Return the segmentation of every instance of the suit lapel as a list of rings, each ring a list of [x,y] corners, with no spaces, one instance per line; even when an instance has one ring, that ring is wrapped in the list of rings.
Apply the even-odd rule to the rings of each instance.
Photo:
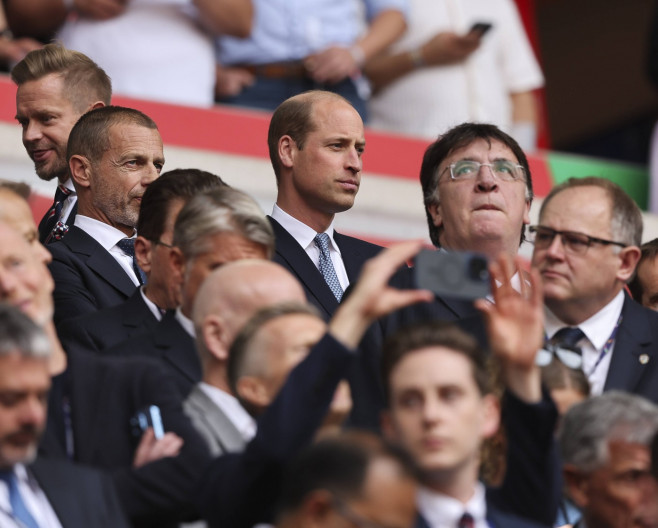
[[[304,287],[309,298],[314,304],[324,311],[327,316],[331,316],[338,307],[338,302],[315,265],[308,256],[305,251],[289,233],[273,218],[268,217],[276,236],[276,250],[275,261],[281,264],[297,277]]]
[[[222,452],[234,452],[242,450],[245,446],[245,442],[238,430],[221,409],[196,385],[189,397],[189,402],[191,406],[197,414],[199,420],[205,424],[207,430],[211,432],[213,439],[220,444]]]
[[[134,329],[134,328],[149,329],[154,327],[158,321],[152,313],[142,297],[140,288],[137,288],[133,294],[123,306],[122,315],[122,324],[126,327]]]
[[[617,334],[605,384],[604,391],[616,389],[632,392],[637,388],[644,374],[654,361],[658,361],[651,345],[651,335],[649,330],[652,323],[647,316],[644,308],[633,301],[626,294],[622,314],[623,319]]]
[[[59,472],[57,468],[51,467],[52,462],[37,459],[34,463],[29,466],[29,470],[33,474],[47,498],[63,528],[85,526],[86,522],[80,515],[79,498],[73,493],[71,493],[71,487],[66,485],[66,477]]]
[[[125,295],[129,297],[135,292],[135,285],[123,269],[109,252],[103,248],[100,244],[89,235],[73,225],[62,241],[73,252],[86,257],[86,264],[91,269],[101,278]]]
[[[200,361],[197,354],[194,340],[185,330],[176,319],[175,315],[175,311],[169,311],[159,323],[154,331],[154,344],[161,351],[163,358],[183,374],[188,379],[196,384],[201,378],[201,370]]]

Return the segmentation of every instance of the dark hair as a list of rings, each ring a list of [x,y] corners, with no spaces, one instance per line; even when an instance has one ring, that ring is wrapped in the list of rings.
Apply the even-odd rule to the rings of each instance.
[[[58,43],[51,43],[41,48],[30,52],[11,70],[11,78],[19,86],[30,81],[38,80],[50,74],[59,74],[63,82],[64,94],[78,112],[82,112],[91,104],[97,101],[101,101],[106,105],[110,104],[112,90],[111,81],[106,72],[87,56],[79,52],[67,49]]]
[[[313,120],[313,107],[317,102],[330,98],[343,101],[351,106],[349,101],[336,93],[318,90],[311,90],[287,99],[277,107],[272,116],[268,131],[268,146],[270,159],[278,182],[280,176],[281,166],[278,151],[279,139],[285,135],[289,135],[301,151],[304,147],[305,141],[309,133],[317,130],[317,124]]]
[[[427,147],[423,159],[420,174],[424,205],[427,217],[429,232],[431,240],[436,247],[440,247],[439,237],[441,229],[434,225],[429,206],[439,203],[438,193],[439,167],[446,158],[455,151],[465,147],[480,139],[484,139],[490,146],[492,141],[500,142],[510,149],[522,167],[526,176],[526,200],[531,202],[533,198],[533,190],[531,174],[528,162],[524,152],[514,139],[494,125],[475,123],[464,123],[449,130]],[[524,239],[524,225],[521,229],[521,243]]]
[[[590,186],[598,187],[606,191],[611,203],[611,236],[617,241],[629,245],[640,246],[643,228],[642,214],[637,204],[620,186],[605,178],[590,176],[581,178],[571,178],[551,190],[542,203],[538,217],[541,219],[547,206],[556,195],[568,189],[579,187]]]
[[[657,238],[645,243],[640,247],[641,251],[641,256],[636,267],[636,272],[628,285],[629,289],[634,300],[641,304],[644,291],[643,286],[640,281],[637,272],[641,263],[646,260],[650,260],[653,261],[658,255],[658,238]]]
[[[567,366],[555,357],[552,362],[541,368],[541,375],[542,383],[548,390],[572,388],[585,397],[590,396],[590,384],[587,377],[581,368],[571,368]]]
[[[428,321],[404,327],[387,339],[384,345],[382,355],[382,375],[387,399],[390,404],[390,382],[393,370],[404,357],[426,347],[443,347],[464,355],[472,366],[473,376],[480,393],[485,396],[493,391],[493,375],[487,356],[473,337],[466,333],[453,323],[442,321]]]
[[[142,198],[137,226],[137,233],[150,241],[158,241],[162,235],[170,210],[171,204],[177,201],[185,203],[194,196],[218,187],[222,187],[227,185],[220,177],[208,172],[197,169],[174,169],[163,174],[148,186]]]
[[[5,189],[12,192],[26,201],[28,201],[30,197],[31,193],[31,187],[27,183],[23,182],[18,182],[2,179],[0,177],[0,189]]]
[[[109,132],[112,127],[119,124],[132,124],[150,129],[157,130],[157,125],[150,117],[135,109],[117,106],[107,106],[94,109],[82,115],[70,132],[67,148],[67,161],[74,155],[82,155],[92,162],[96,162],[100,160],[103,154],[109,147]]]
[[[306,448],[288,468],[282,484],[278,510],[280,515],[291,512],[300,507],[309,494],[317,490],[326,490],[339,499],[347,501],[361,497],[363,493],[368,471],[373,462],[380,459],[388,459],[397,464],[400,471],[400,476],[417,481],[419,472],[411,456],[401,448],[369,433],[352,430],[317,442]]]

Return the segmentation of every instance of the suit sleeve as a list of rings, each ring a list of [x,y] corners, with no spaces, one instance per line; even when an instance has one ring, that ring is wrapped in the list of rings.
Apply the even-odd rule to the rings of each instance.
[[[562,487],[560,465],[555,437],[555,430],[557,422],[557,410],[547,391],[543,390],[543,400],[535,404],[526,404],[508,391],[503,398],[503,418],[507,439],[507,467],[505,477],[501,487],[494,489],[488,489],[489,500],[501,510],[536,521],[543,525],[552,526],[555,520]]]
[[[305,359],[291,373],[277,397],[260,419],[256,436],[248,445],[244,453],[223,455],[214,461],[205,473],[197,490],[196,500],[203,517],[208,521],[210,527],[250,528],[260,522],[271,522],[282,473],[286,465],[302,448],[310,443],[327,412],[338,384],[346,375],[354,355],[327,333]]]
[[[155,362],[140,359],[139,363],[147,366],[140,377],[138,385],[134,390],[138,391],[135,400],[143,402],[143,406],[154,404],[160,408],[164,429],[175,433],[184,440],[184,444],[178,456],[161,459],[138,468],[126,467],[113,472],[113,478],[125,511],[135,525],[146,526],[162,526],[171,524],[173,520],[186,520],[198,517],[192,505],[192,497],[194,486],[211,459],[206,444],[196,431],[182,409],[182,399],[173,382],[163,368]]]

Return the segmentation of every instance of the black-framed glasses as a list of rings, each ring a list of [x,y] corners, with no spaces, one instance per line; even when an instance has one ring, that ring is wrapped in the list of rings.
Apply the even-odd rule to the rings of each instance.
[[[524,167],[509,160],[502,159],[489,163],[482,163],[472,160],[462,160],[451,163],[443,172],[442,174],[449,170],[450,174],[451,180],[456,181],[470,180],[475,179],[483,166],[489,167],[494,177],[501,181],[520,181],[525,179]]]
[[[580,348],[576,346],[571,346],[564,344],[545,343],[544,347],[538,351],[535,361],[537,366],[543,367],[549,365],[555,357],[567,367],[573,369],[580,369],[583,363],[582,352]]]
[[[592,244],[613,245],[624,248],[629,245],[619,242],[594,237],[578,232],[557,230],[544,226],[536,225],[528,227],[529,236],[525,239],[534,244],[537,249],[547,249],[553,242],[555,236],[559,235],[566,251],[575,254],[584,254]]]
[[[334,508],[338,514],[358,528],[390,528],[390,527],[365,518],[352,510],[345,501],[334,495],[332,500]]]
[[[160,245],[167,248],[171,249],[175,247],[174,245],[163,242],[161,240],[157,239],[158,240],[151,240],[152,243],[156,245]]]

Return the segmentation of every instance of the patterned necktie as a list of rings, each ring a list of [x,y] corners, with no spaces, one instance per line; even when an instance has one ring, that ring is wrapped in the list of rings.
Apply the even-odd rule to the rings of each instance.
[[[116,245],[128,256],[132,259],[133,269],[141,285],[146,284],[147,279],[144,273],[138,265],[135,256],[135,251],[134,246],[135,238],[125,238],[118,241]]]
[[[474,528],[475,524],[474,517],[467,512],[465,512],[459,520],[457,524],[457,528]]]
[[[562,344],[572,348],[576,346],[579,341],[585,337],[585,335],[580,328],[576,327],[564,327],[557,332],[551,339],[551,343],[558,345]]]
[[[341,286],[331,259],[329,249],[329,236],[325,233],[318,233],[314,239],[315,243],[318,248],[320,253],[319,260],[319,271],[339,303],[341,301],[343,294],[343,290]]]
[[[39,528],[36,521],[28,509],[24,501],[18,488],[18,484],[16,476],[13,471],[2,471],[0,474],[0,480],[4,481],[8,487],[10,504],[12,512],[12,517],[18,521],[27,528]]]
[[[47,214],[45,221],[45,231],[47,234],[44,243],[48,243],[53,237],[59,241],[68,228],[64,223],[60,221],[64,203],[67,197],[72,194],[72,191],[62,185],[58,185],[53,204]],[[56,236],[56,229],[59,236]]]

